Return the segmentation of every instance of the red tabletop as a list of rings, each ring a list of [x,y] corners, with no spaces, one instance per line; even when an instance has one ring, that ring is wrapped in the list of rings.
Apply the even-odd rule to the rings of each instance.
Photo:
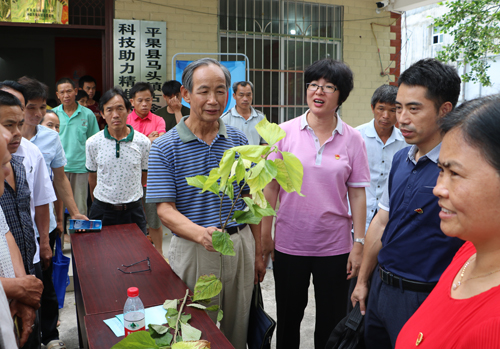
[[[104,343],[118,342],[121,338],[117,338],[102,320],[106,319],[123,312],[123,307],[127,298],[127,288],[134,286],[139,288],[140,297],[145,307],[155,306],[161,304],[167,299],[183,298],[187,288],[183,281],[174,273],[164,259],[135,224],[105,226],[99,233],[76,233],[71,235],[73,262],[73,269],[80,341],[80,345],[85,347],[92,342],[93,348],[107,348],[111,346],[96,346],[93,339],[97,338]],[[233,348],[229,342],[204,311],[189,307],[184,311],[194,314],[190,324],[202,331],[203,337],[213,343],[219,343],[216,348]],[[123,274],[118,268],[129,271],[135,271],[147,269],[147,263],[143,262],[125,269],[121,264],[128,265],[150,258],[151,270],[132,274]],[[87,323],[89,327],[85,330]]]

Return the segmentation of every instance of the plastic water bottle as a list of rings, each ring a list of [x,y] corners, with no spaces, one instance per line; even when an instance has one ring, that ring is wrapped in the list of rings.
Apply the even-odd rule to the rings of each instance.
[[[132,333],[145,330],[145,311],[144,306],[139,296],[139,289],[136,287],[130,287],[127,291],[128,298],[125,304],[123,313],[124,315],[124,323],[125,337]]]

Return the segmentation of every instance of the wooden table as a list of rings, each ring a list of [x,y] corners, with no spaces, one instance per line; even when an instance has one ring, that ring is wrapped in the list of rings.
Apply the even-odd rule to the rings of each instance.
[[[174,272],[141,231],[135,224],[128,224],[103,227],[102,231],[97,233],[76,233],[71,235],[73,266],[73,273],[80,344],[80,348],[108,348],[123,338],[116,337],[102,320],[112,317],[123,312],[123,307],[127,298],[127,288],[134,286],[139,288],[140,297],[145,307],[155,306],[161,304],[167,299],[184,298],[187,287]],[[211,342],[213,348],[233,348],[231,344],[210,319],[204,311],[188,307],[184,312],[193,314],[190,324],[202,331],[202,338]],[[129,274],[122,273],[117,268],[123,269],[122,264],[129,265],[145,259],[150,258],[151,271]],[[130,271],[142,270],[147,268],[147,263],[143,262],[126,269]]]

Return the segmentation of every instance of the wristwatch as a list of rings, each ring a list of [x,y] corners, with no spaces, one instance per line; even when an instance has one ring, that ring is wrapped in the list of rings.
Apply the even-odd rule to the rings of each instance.
[[[363,246],[365,242],[365,239],[363,238],[355,238],[354,241],[355,242],[361,243]]]

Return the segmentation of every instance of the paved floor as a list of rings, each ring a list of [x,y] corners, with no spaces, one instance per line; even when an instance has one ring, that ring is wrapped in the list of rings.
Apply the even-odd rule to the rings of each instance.
[[[65,342],[68,349],[79,349],[78,342],[75,301],[73,292],[66,292],[65,305],[60,311],[60,318],[61,324],[59,328],[60,338]],[[309,288],[309,302],[302,322],[301,331],[301,340],[300,347],[308,349],[314,347],[313,342],[315,305],[313,287]],[[268,270],[264,281],[261,285],[263,296],[265,310],[276,320],[276,309],[274,291],[274,280],[272,270]],[[167,230],[163,242],[163,249],[166,256],[171,236],[171,235]],[[272,348],[276,348],[275,341],[275,337],[273,337]]]

